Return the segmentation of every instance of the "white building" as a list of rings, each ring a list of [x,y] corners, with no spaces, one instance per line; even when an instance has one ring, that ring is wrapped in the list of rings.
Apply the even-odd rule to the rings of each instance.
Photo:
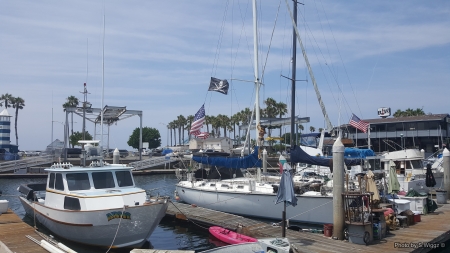
[[[189,149],[193,150],[206,149],[213,149],[217,151],[220,151],[229,153],[232,147],[232,140],[228,137],[221,137],[219,138],[208,138],[206,139],[194,138],[189,141]]]

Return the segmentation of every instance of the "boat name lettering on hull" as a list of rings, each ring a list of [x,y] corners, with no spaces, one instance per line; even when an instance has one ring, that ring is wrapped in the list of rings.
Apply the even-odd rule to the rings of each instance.
[[[116,212],[111,212],[106,214],[106,215],[108,219],[108,221],[112,220],[113,219],[120,219],[118,218],[127,219],[131,219],[131,214],[128,212],[123,212],[123,215],[121,211],[114,211]]]

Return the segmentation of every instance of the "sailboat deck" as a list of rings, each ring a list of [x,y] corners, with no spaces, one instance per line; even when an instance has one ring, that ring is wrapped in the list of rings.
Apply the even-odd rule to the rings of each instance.
[[[368,246],[364,245],[354,244],[347,241],[334,240],[321,234],[291,230],[287,230],[286,236],[290,241],[296,252],[354,252],[354,251],[367,252],[429,252],[434,247],[438,248],[445,247],[445,241],[450,240],[450,225],[448,221],[450,218],[450,204],[438,204],[438,209],[433,213],[421,216],[421,221],[408,227],[389,232],[388,236],[380,240],[373,240]],[[169,206],[166,214],[183,220],[190,220],[199,225],[204,226],[221,226],[235,231],[240,223],[243,226],[242,233],[257,238],[281,237],[281,227],[231,214],[221,212],[186,204],[175,202]]]

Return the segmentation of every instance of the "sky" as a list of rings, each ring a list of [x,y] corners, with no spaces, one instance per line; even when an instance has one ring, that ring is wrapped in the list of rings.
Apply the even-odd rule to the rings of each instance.
[[[63,139],[63,124],[65,116],[62,106],[71,94],[82,100],[83,83],[87,83],[88,99],[96,109],[103,105],[124,106],[130,110],[143,110],[143,126],[160,130],[162,146],[171,145],[166,125],[180,116],[194,115],[204,103],[206,115],[224,114],[230,116],[255,103],[252,4],[250,0],[218,1],[199,0],[185,1],[166,0],[102,1],[89,0],[65,1],[0,1],[0,95],[7,93],[25,99],[25,108],[19,111],[17,124],[20,150],[43,150],[54,139]],[[403,0],[358,1],[305,0],[298,7],[298,29],[319,91],[332,125],[347,124],[352,113],[363,119],[377,118],[377,108],[390,107],[391,111],[422,108],[426,113],[449,113],[450,67],[450,1],[444,0],[429,1]],[[265,108],[263,101],[269,97],[287,104],[290,116],[291,104],[291,82],[283,76],[291,77],[292,41],[292,23],[285,0],[257,1],[259,77],[264,81],[260,93],[260,107]],[[301,117],[310,117],[310,123],[304,124],[305,129],[327,127],[300,47],[297,42],[296,91],[295,114]],[[132,150],[127,144],[128,139],[134,129],[139,126],[139,116],[133,116],[110,127],[109,147]],[[229,95],[208,91],[210,77],[229,80],[230,85]],[[74,116],[74,131],[82,131],[82,117]],[[15,144],[14,118],[12,118],[11,143]],[[88,123],[85,128],[94,134],[94,124]],[[14,116],[14,109],[8,108],[9,113]],[[287,2],[292,12],[292,1]]]

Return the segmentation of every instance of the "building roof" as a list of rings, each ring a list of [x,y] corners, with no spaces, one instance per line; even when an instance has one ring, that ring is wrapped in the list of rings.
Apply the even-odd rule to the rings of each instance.
[[[414,122],[423,121],[437,121],[444,120],[446,117],[450,117],[450,115],[448,114],[430,114],[428,115],[415,116],[399,117],[378,118],[374,119],[361,119],[361,120],[371,124],[390,123]],[[343,124],[344,127],[350,125],[348,124]]]
[[[10,116],[6,108],[0,113],[0,116],[4,116],[13,117],[11,116]]]
[[[229,137],[222,137],[214,138],[215,137],[211,138],[204,139],[198,138],[193,138],[190,140],[194,140],[202,142],[209,141],[218,141],[226,139],[232,139]]]

